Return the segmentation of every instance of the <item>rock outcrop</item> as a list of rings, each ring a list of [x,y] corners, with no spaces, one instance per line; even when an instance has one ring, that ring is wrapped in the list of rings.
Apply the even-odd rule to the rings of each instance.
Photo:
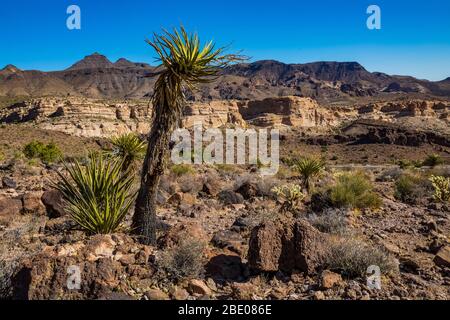
[[[450,102],[416,100],[381,103],[373,103],[362,106],[344,107],[326,107],[319,105],[314,99],[291,96],[271,98],[261,100],[239,101],[232,100],[214,101],[208,103],[200,102],[188,103],[184,110],[183,127],[190,128],[197,122],[201,122],[204,128],[236,126],[243,128],[250,126],[262,127],[291,128],[314,128],[325,131],[356,120],[379,120],[392,123],[398,123],[415,127],[427,127],[444,131],[448,130],[450,118]],[[32,123],[42,129],[61,131],[75,136],[92,137],[109,137],[133,131],[139,134],[148,134],[151,121],[152,107],[147,100],[135,101],[115,102],[101,101],[75,97],[47,98],[33,99],[4,108],[0,110],[0,123]]]
[[[266,222],[253,229],[250,240],[248,258],[249,266],[253,269],[266,272],[275,272],[280,270],[286,272],[301,271],[310,274],[316,272],[323,263],[326,253],[325,244],[327,240],[325,235],[314,228],[307,222],[303,220],[298,221],[272,222]]]

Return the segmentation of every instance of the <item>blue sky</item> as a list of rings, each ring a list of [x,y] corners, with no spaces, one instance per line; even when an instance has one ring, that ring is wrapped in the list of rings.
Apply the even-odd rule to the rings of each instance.
[[[450,1],[446,0],[328,0],[304,1],[300,0],[256,1],[229,0],[225,1],[177,1],[130,0],[124,1],[92,0],[3,0],[0,4],[0,38],[3,44],[0,53],[0,65],[13,64],[22,69],[56,70],[66,68],[76,61],[93,52],[100,52],[112,60],[124,57],[136,61],[154,63],[154,54],[144,40],[163,27],[170,28],[183,23],[188,29],[197,31],[203,40],[213,39],[220,45],[231,44],[234,50],[241,50],[253,60],[272,59],[290,63],[300,63],[323,60],[336,61],[358,61],[370,71],[380,71],[392,74],[405,74],[432,80],[440,80],[450,76]],[[369,30],[366,26],[366,9],[372,3],[381,7],[382,30]],[[81,9],[82,29],[71,31],[66,28],[67,6],[77,4]]]

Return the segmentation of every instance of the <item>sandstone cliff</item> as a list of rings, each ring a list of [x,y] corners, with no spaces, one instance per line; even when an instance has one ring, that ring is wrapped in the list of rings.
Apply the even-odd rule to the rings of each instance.
[[[450,102],[414,100],[379,103],[373,103],[361,106],[345,107],[325,107],[320,105],[312,98],[292,97],[268,98],[263,100],[241,101],[225,100],[206,103],[190,103],[184,108],[183,127],[191,128],[195,122],[202,122],[204,127],[249,126],[286,128],[315,128],[322,131],[337,127],[359,119],[380,120],[387,122],[400,124],[418,129],[431,129],[448,133],[450,118]],[[92,137],[108,137],[132,131],[142,134],[148,133],[151,121],[152,107],[148,101],[139,101],[111,102],[77,97],[53,98],[46,97],[16,104],[0,110],[0,123],[29,122],[42,129],[61,131],[77,136]]]

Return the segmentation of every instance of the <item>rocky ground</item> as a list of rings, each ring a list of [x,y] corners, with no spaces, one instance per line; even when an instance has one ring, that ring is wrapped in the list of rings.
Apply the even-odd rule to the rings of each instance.
[[[170,167],[161,181],[158,197],[158,246],[143,246],[130,233],[131,212],[121,231],[111,235],[88,235],[79,229],[64,209],[61,195],[51,187],[64,168],[60,163],[45,165],[41,161],[24,157],[24,146],[34,140],[57,145],[66,161],[86,158],[90,152],[101,152],[109,146],[108,136],[130,131],[147,132],[152,107],[144,102],[95,101],[83,98],[46,98],[14,103],[0,110],[0,241],[0,299],[318,299],[450,299],[450,203],[436,203],[428,178],[431,174],[450,177],[449,103],[444,101],[404,100],[372,103],[351,107],[322,107],[310,98],[288,97],[249,101],[217,101],[191,104],[185,108],[184,126],[190,127],[196,120],[213,127],[277,127],[282,129],[281,156],[283,163],[276,176],[261,178],[256,166],[190,166],[181,170]],[[348,209],[330,202],[327,189],[336,184],[340,171],[363,171],[381,200],[377,209]],[[325,171],[314,182],[314,187],[294,210],[282,210],[284,204],[272,189],[277,186],[302,183],[299,174],[293,171],[288,159],[313,155],[326,161]],[[381,289],[368,285],[367,266],[380,266]],[[412,176],[408,190],[399,197],[397,185],[403,176]],[[79,270],[81,283],[75,290],[68,284],[73,278],[73,270]],[[432,155],[440,161],[430,165],[423,161]]]
[[[271,190],[274,186],[299,182],[299,177],[285,165],[277,177],[261,178],[253,167],[193,167],[188,172],[176,174],[169,169],[160,186],[159,203],[159,238],[157,247],[142,246],[126,230],[132,217],[128,217],[124,231],[116,234],[89,236],[77,228],[63,208],[60,194],[49,187],[63,166],[32,163],[19,157],[0,169],[0,255],[1,263],[0,286],[2,297],[19,299],[315,299],[450,299],[450,204],[436,204],[428,193],[417,204],[406,204],[394,198],[394,181],[403,169],[391,166],[365,167],[383,201],[380,209],[349,210],[317,207],[317,201],[307,196],[296,214],[281,213],[279,203]],[[373,256],[382,256],[381,290],[369,287],[365,275],[349,274],[329,263],[330,248],[339,248],[352,264],[355,255],[367,254],[369,263]],[[67,284],[73,265],[81,269],[81,288],[69,291]],[[318,189],[331,182],[335,169],[330,161],[326,172],[317,182]],[[445,166],[433,169],[422,169],[449,175],[449,169]],[[173,256],[187,262],[188,270],[174,262]],[[325,217],[325,222],[319,223],[316,217]],[[372,145],[363,145],[369,154]],[[181,276],[177,267],[184,270]],[[323,225],[333,226],[326,230]]]

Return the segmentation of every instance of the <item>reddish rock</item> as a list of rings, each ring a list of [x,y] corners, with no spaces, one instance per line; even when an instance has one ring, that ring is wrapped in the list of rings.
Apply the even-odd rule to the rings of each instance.
[[[326,270],[322,272],[320,280],[320,287],[323,289],[330,289],[339,284],[342,283],[342,279],[341,275],[330,271]]]
[[[22,197],[23,205],[23,211],[26,213],[31,213],[39,215],[41,215],[45,214],[45,207],[41,200],[42,196],[42,192],[31,192],[26,194]]]
[[[211,289],[201,280],[195,279],[193,279],[189,281],[187,288],[190,293],[195,295],[199,295],[203,296],[206,295],[208,296],[212,294]]]
[[[186,221],[178,224],[169,229],[169,231],[162,237],[158,241],[159,246],[163,248],[168,248],[173,247],[179,245],[184,241],[188,239],[198,240],[202,242],[207,242],[208,238],[207,234],[199,223]]]
[[[9,198],[1,196],[0,197],[0,218],[4,217],[5,218],[12,217],[21,213],[22,207],[22,201],[19,199]]]
[[[434,259],[435,264],[439,266],[444,267],[450,268],[450,246],[446,246],[442,248],[441,248],[437,254],[436,255]]]
[[[169,296],[166,293],[159,289],[149,289],[145,294],[146,297],[150,300],[169,300]]]
[[[57,190],[47,190],[49,191],[45,191],[41,198],[42,202],[46,208],[47,209],[47,213],[50,218],[56,218],[64,216],[67,214],[63,200],[62,194]]]
[[[324,244],[327,240],[326,236],[314,228],[307,222],[301,220],[296,221],[274,222],[267,222],[260,225],[253,229],[250,240],[248,257],[249,265],[252,269],[268,272],[275,272],[279,270],[286,272],[290,272],[297,270],[308,273],[314,273],[322,264],[326,253]]]

